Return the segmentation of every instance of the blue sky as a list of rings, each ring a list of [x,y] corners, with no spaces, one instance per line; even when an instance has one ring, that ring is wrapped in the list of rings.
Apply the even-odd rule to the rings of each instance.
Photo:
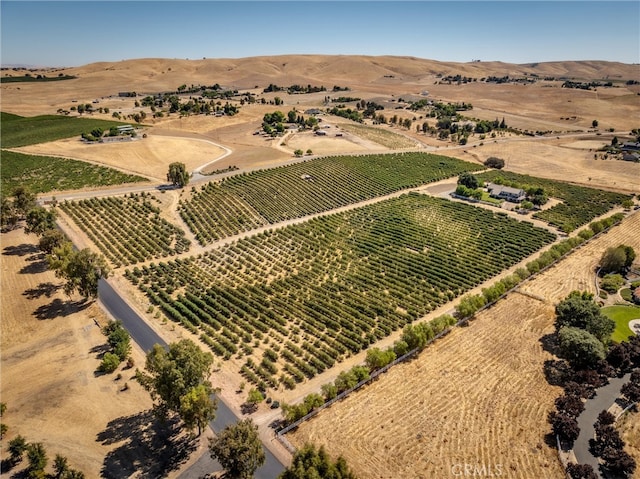
[[[284,1],[280,2],[152,1],[127,2],[123,1],[2,1],[0,5],[0,60],[2,65],[75,66],[101,61],[116,61],[134,58],[231,58],[284,54],[347,54],[412,56],[443,61],[467,62],[475,59],[522,63],[564,60],[601,60],[640,63],[640,1],[630,1],[406,1]]]

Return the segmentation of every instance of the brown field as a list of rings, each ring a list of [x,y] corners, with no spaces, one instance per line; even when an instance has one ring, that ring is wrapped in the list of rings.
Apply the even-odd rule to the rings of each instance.
[[[211,84],[212,78],[222,85],[260,94],[268,83],[350,86],[350,96],[383,101],[393,107],[399,97],[428,91],[430,100],[471,102],[475,108],[468,114],[481,119],[504,118],[511,127],[554,132],[545,140],[514,136],[481,140],[476,136],[464,147],[399,128],[382,127],[385,136],[389,131],[416,141],[415,148],[480,162],[493,155],[506,159],[508,170],[628,192],[640,191],[640,165],[627,162],[593,160],[594,150],[616,135],[623,142],[632,128],[640,127],[639,86],[625,86],[623,80],[640,77],[640,66],[601,62],[556,62],[527,66],[490,62],[459,64],[407,58],[318,55],[194,61],[151,59],[94,64],[59,71],[79,78],[51,83],[1,84],[2,111],[24,115],[55,114],[57,109],[99,100],[100,105],[127,114],[134,112],[134,99],[117,97],[119,91],[157,92],[173,89],[182,84]],[[640,226],[637,215],[522,289],[547,299],[544,303],[516,293],[484,314],[467,329],[458,329],[410,363],[399,366],[372,385],[303,426],[291,438],[297,443],[310,440],[325,444],[332,454],[344,454],[362,477],[450,477],[452,465],[463,464],[501,468],[505,477],[560,477],[555,452],[544,443],[545,417],[559,391],[544,381],[541,364],[551,356],[543,350],[538,339],[551,330],[553,303],[571,290],[593,288],[592,268],[608,241],[623,241],[640,249]],[[95,323],[107,320],[96,305],[77,311],[69,308],[54,276],[38,265],[32,239],[17,231],[2,235],[2,333],[0,363],[2,367],[2,400],[8,407],[9,439],[19,432],[30,441],[43,441],[51,457],[59,452],[90,477],[98,477],[105,458],[138,457],[143,470],[146,451],[130,444],[131,430],[111,441],[99,440],[109,433],[109,422],[120,418],[139,417],[152,403],[126,371],[121,372],[131,388],[124,392],[112,376],[94,376],[99,348],[105,341]],[[408,143],[390,144],[364,130],[351,128],[340,137],[334,135],[345,121],[337,117],[321,117],[330,127],[325,138],[306,132],[286,136],[282,142],[254,134],[266,112],[323,107],[324,94],[296,95],[265,93],[267,101],[280,95],[284,105],[247,104],[233,117],[202,116],[147,118],[147,139],[125,143],[87,146],[73,139],[25,147],[21,151],[76,158],[131,171],[164,183],[168,163],[182,161],[192,170],[223,156],[226,146],[232,153],[207,167],[204,172],[233,166],[249,170],[292,162],[294,149],[312,150],[314,156],[406,148]],[[435,85],[436,75],[459,74],[475,77],[534,74],[590,79],[613,78],[619,81],[614,88],[599,88],[598,92],[563,89],[558,81],[531,85]],[[243,399],[235,393],[239,379],[222,369],[213,381],[236,409]],[[168,341],[187,335],[181,330],[147,317]],[[164,198],[163,215],[174,220],[179,193],[170,191]],[[424,121],[419,112],[387,109],[386,114]],[[275,413],[263,405],[255,420],[267,424]],[[145,303],[137,292],[129,290],[125,294],[139,310]],[[316,378],[295,392],[311,392],[320,379]],[[114,280],[122,290],[130,287],[119,271]],[[597,118],[602,136],[590,131],[592,120]],[[143,362],[142,350],[133,349],[137,365]],[[77,246],[91,245],[78,231]],[[142,435],[133,435],[131,439],[144,443]],[[110,120],[111,113],[93,116]]]
[[[324,445],[331,454],[343,454],[361,478],[453,477],[459,463],[502,469],[503,478],[557,478],[563,475],[556,451],[545,444],[544,436],[550,431],[545,419],[561,389],[547,384],[543,372],[544,361],[554,357],[542,348],[541,337],[553,331],[554,304],[575,289],[594,291],[594,268],[603,251],[609,246],[624,243],[640,249],[640,214],[635,214],[611,231],[572,254],[557,265],[524,285],[522,291],[546,298],[542,301],[516,292],[477,317],[467,328],[459,328],[430,347],[413,361],[395,367],[377,381],[300,426],[297,431],[287,436],[296,447],[308,442]]]

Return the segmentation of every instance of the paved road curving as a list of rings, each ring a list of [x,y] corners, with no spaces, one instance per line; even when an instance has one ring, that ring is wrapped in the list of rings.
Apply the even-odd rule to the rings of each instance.
[[[595,436],[595,432],[594,425],[597,419],[598,414],[603,410],[608,410],[619,396],[621,387],[629,381],[630,372],[621,378],[611,378],[609,384],[596,390],[596,396],[586,402],[585,409],[578,418],[578,425],[580,429],[580,433],[578,438],[574,443],[573,449],[576,459],[579,464],[588,464],[592,466],[598,477],[602,477],[599,470],[599,463],[597,458],[592,455],[589,449],[589,440]]]
[[[108,281],[100,280],[99,287],[99,301],[114,319],[121,320],[135,342],[145,351],[149,351],[156,343],[166,348],[167,344],[119,294]],[[209,453],[204,453],[195,464],[180,475],[180,479],[198,479],[208,473],[222,470],[219,464],[209,457]],[[266,458],[265,464],[257,470],[254,476],[257,479],[275,479],[284,469],[284,465],[264,446]],[[221,398],[217,398],[218,402],[216,417],[210,424],[214,432],[218,432],[228,425],[236,423],[239,419]]]

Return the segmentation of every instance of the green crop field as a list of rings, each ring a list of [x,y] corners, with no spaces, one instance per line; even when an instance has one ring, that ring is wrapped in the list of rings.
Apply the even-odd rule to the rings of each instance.
[[[574,185],[500,170],[487,172],[478,175],[482,180],[492,182],[499,178],[505,180],[507,184],[522,188],[529,187],[542,187],[548,196],[562,200],[562,203],[540,212],[536,213],[533,217],[546,222],[568,233],[587,223],[597,217],[604,214],[631,196],[627,195]]]
[[[635,306],[618,305],[602,308],[601,311],[608,317],[616,322],[616,328],[612,336],[612,340],[619,343],[626,340],[634,334],[629,327],[629,321],[636,319],[640,319],[640,307]]]
[[[22,186],[34,193],[44,193],[53,191],[72,190],[86,187],[114,185],[128,183],[147,181],[145,178],[134,175],[126,174],[114,169],[95,165],[75,160],[43,156],[29,155],[4,150],[0,150],[1,188],[1,197],[10,196],[16,187]]]
[[[245,357],[241,371],[250,382],[275,388],[281,383],[289,386],[315,375],[465,292],[533,253],[557,237],[547,231],[492,211],[416,193],[409,194],[350,211],[316,218],[300,224],[258,234],[210,251],[203,255],[126,270],[126,276],[173,320],[198,334],[222,358]]]
[[[157,199],[150,193],[141,193],[122,198],[118,197],[96,198],[70,202],[66,201],[60,204],[60,209],[69,215],[73,220],[99,248],[115,267],[152,259],[165,257],[188,251],[190,246],[190,241],[186,239],[184,231],[160,217],[160,209],[151,203]]]
[[[124,125],[126,123],[88,118],[69,117],[58,115],[44,115],[33,117],[23,117],[2,112],[0,116],[0,134],[3,148],[12,148],[47,142],[81,135],[84,132],[88,133],[95,128],[102,128],[105,132],[112,126]]]
[[[180,204],[179,212],[200,243],[204,245],[216,240],[258,227],[329,210],[350,204],[458,175],[465,171],[477,171],[481,166],[448,157],[422,153],[398,153],[390,154],[327,157],[282,167],[229,177],[220,182],[208,184],[195,193],[191,199]]]

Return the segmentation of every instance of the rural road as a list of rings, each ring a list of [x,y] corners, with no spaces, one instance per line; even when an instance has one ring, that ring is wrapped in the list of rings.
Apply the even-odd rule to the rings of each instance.
[[[132,338],[145,352],[151,350],[156,343],[166,348],[167,343],[141,318],[107,281],[100,279],[99,288],[99,301],[112,317],[121,321],[130,334]],[[204,453],[195,464],[180,475],[180,479],[197,479],[211,472],[223,470],[217,462],[210,458],[209,453]],[[284,465],[263,445],[266,457],[265,464],[257,470],[254,476],[257,479],[274,479],[285,469]],[[210,424],[214,432],[218,433],[228,425],[236,423],[239,419],[221,398],[217,398],[218,405],[215,419]]]
[[[588,464],[592,466],[597,476],[602,477],[599,470],[599,464],[598,459],[591,454],[589,450],[589,439],[594,438],[595,432],[594,425],[597,419],[598,414],[603,410],[608,410],[619,396],[622,385],[629,381],[631,372],[620,378],[612,378],[607,385],[597,389],[595,397],[585,402],[585,409],[578,418],[578,425],[580,429],[579,435],[574,443],[573,450],[578,464]]]

